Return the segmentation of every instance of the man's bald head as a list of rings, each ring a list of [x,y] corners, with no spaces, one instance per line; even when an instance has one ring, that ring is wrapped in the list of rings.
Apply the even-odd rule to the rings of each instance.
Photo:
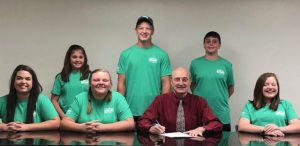
[[[179,68],[175,68],[172,72],[172,77],[175,75],[180,73],[181,74],[186,74],[189,78],[190,76],[190,75],[189,71],[186,71],[188,70],[182,67],[177,67]]]
[[[190,88],[191,83],[190,76],[189,72],[184,68],[180,67],[175,69],[174,69],[172,73],[171,82],[172,88],[173,88],[175,93],[179,96],[184,97],[188,92]]]

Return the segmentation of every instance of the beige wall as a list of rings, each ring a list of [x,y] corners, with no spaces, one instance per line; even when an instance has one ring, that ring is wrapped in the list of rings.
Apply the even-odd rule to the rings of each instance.
[[[188,68],[192,59],[203,55],[202,41],[206,32],[213,30],[218,31],[222,38],[222,47],[219,54],[233,63],[236,83],[235,93],[230,99],[232,119],[232,124],[236,124],[242,107],[252,97],[254,85],[258,76],[264,72],[275,72],[279,77],[282,97],[291,101],[300,115],[299,91],[300,71],[299,47],[300,21],[299,17],[300,11],[300,1],[294,0],[254,0],[250,1],[230,0],[214,0],[208,1],[190,0],[82,0],[0,0],[0,88],[0,95],[8,94],[9,78],[14,68],[19,64],[27,64],[34,68],[44,88],[44,92],[49,96],[55,75],[61,70],[65,53],[70,44],[79,44],[85,47],[91,68],[105,68],[111,71],[115,90],[117,78],[115,72],[120,52],[136,42],[134,29],[137,18],[142,15],[149,15],[154,19],[155,31],[153,42],[165,49],[169,54],[173,68],[180,66]]]

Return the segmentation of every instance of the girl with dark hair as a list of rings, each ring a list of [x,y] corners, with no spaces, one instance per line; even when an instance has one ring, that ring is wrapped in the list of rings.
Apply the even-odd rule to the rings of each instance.
[[[42,88],[33,69],[28,66],[24,65],[18,65],[15,69],[11,77],[10,84],[10,89],[9,94],[0,98],[0,118],[2,119],[2,123],[0,125],[0,131],[13,131],[15,132],[20,131],[28,131],[57,129],[59,129],[60,120],[58,115],[56,111],[48,97],[42,94]]]
[[[73,101],[76,95],[80,93],[88,90],[88,80],[90,73],[87,56],[83,47],[78,45],[71,45],[68,50],[65,56],[63,69],[62,70],[58,75],[56,75],[53,87],[52,92],[51,100],[60,117],[64,117],[65,112],[66,112]]]
[[[62,120],[61,129],[82,132],[87,132],[94,133],[99,132],[118,131],[133,130],[134,126],[134,122],[133,117],[128,105],[124,96],[119,93],[110,90],[112,85],[110,75],[108,71],[100,69],[96,69],[91,73],[90,82],[90,86],[88,92],[84,92],[77,95],[74,101],[66,113],[64,118]]]
[[[291,103],[285,100],[280,99],[279,90],[279,84],[277,76],[273,73],[263,73],[258,79],[255,86],[254,93],[254,97],[253,101],[249,101],[244,107],[242,111],[238,126],[239,131],[255,133],[262,133],[267,135],[278,136],[283,136],[287,133],[300,133],[300,120]]]

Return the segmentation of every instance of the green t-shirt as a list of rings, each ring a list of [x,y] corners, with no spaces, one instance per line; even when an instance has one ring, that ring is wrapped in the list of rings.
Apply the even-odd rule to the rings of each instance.
[[[55,109],[49,98],[46,95],[40,94],[38,97],[36,104],[36,109],[33,114],[34,123],[39,123],[45,121],[50,120],[57,116],[58,116],[58,114]],[[22,100],[18,100],[16,105],[15,112],[14,121],[17,122],[24,122],[26,121],[26,117],[27,109],[28,99],[24,99]],[[0,97],[0,118],[1,118],[3,123],[7,123],[7,100],[7,96],[2,96],[4,97]]]
[[[269,109],[269,105],[267,105],[257,110],[254,108],[252,103],[250,102],[247,103],[244,107],[241,114],[241,117],[245,118],[250,120],[251,124],[259,126],[264,126],[271,123],[275,124],[280,127],[286,126],[290,120],[298,118],[297,114],[294,109],[291,103],[285,100],[281,100],[276,111]]]
[[[161,94],[161,77],[171,75],[171,67],[169,57],[167,53],[156,45],[154,45],[149,48],[140,48],[135,45],[122,52],[119,59],[117,73],[120,74],[124,74],[126,78],[125,83],[126,89],[125,96],[132,112],[134,116],[139,116],[143,114],[145,110],[151,103],[157,95]]]
[[[192,80],[194,87],[192,90],[193,94],[201,96],[206,99],[209,105],[216,116],[220,119],[223,124],[230,124],[230,110],[229,106],[228,101],[229,96],[228,87],[234,85],[234,79],[233,75],[232,64],[224,58],[220,57],[216,60],[210,61],[212,60],[208,60],[203,56],[198,58],[197,58],[192,61],[190,67],[190,71]]]
[[[113,123],[118,121],[122,121],[132,117],[132,114],[126,101],[124,97],[120,93],[116,92],[112,92],[112,96],[111,101],[102,100],[98,100],[93,98],[91,100],[92,108],[92,112],[89,114],[87,114],[88,102],[88,96],[87,92],[84,92],[77,95],[74,101],[71,105],[69,109],[66,113],[66,116],[73,119],[75,122],[79,123],[83,123],[95,120],[97,120],[102,123],[106,124],[107,123]]]
[[[59,104],[65,114],[69,107],[72,103],[76,95],[82,92],[84,92],[88,91],[89,85],[89,80],[88,78],[84,80],[80,80],[81,74],[82,73],[78,71],[74,71],[70,73],[69,80],[68,82],[64,82],[60,74],[57,75],[55,79],[52,91],[52,94],[59,96]]]

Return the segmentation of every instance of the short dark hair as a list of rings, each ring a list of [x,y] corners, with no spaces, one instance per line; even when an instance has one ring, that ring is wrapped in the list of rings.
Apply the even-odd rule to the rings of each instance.
[[[135,29],[136,28],[142,23],[145,22],[149,24],[152,28],[154,28],[153,21],[151,17],[147,16],[140,16],[137,21]]]
[[[205,43],[205,39],[209,37],[217,38],[218,39],[220,44],[221,44],[221,38],[219,34],[220,33],[218,33],[214,31],[209,31],[211,32],[208,32],[205,36],[203,40],[203,43]]]

